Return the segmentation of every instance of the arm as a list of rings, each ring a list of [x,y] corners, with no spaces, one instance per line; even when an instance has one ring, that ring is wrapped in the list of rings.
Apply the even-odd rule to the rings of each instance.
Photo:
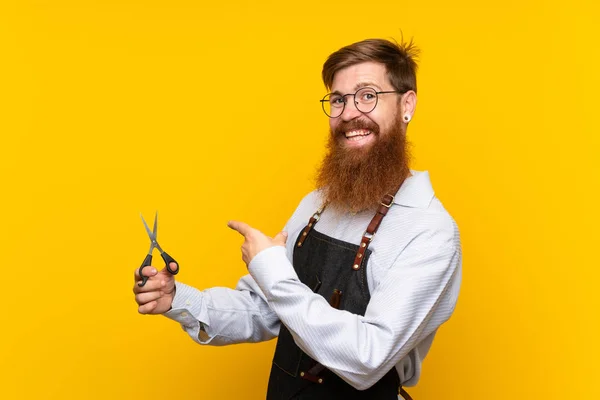
[[[172,309],[163,315],[180,323],[185,331],[197,342],[203,344],[222,345],[245,342],[255,342],[268,340],[278,335],[280,324],[278,317],[269,307],[265,296],[254,280],[249,274],[240,279],[235,290],[219,287],[201,291],[190,286],[177,282],[177,287],[172,304]],[[315,207],[314,203],[321,200],[315,198],[315,193],[311,193],[304,197],[294,213],[285,225],[284,230],[303,224]]]
[[[374,384],[414,348],[422,340],[433,332],[450,317],[455,305],[460,276],[461,255],[460,244],[449,241],[443,244],[433,245],[426,240],[414,241],[399,257],[391,267],[379,287],[374,291],[364,317],[330,307],[326,300],[300,282],[282,247],[271,247],[258,254],[249,264],[249,271],[265,294],[271,308],[292,333],[298,346],[313,358],[331,370],[357,389],[366,389]]]
[[[200,344],[223,345],[246,342],[258,342],[268,340],[278,335],[280,323],[276,315],[268,306],[264,296],[251,276],[247,275],[240,279],[235,289],[217,287],[201,291],[195,288],[179,282],[176,283],[176,292],[171,309],[163,315],[180,323],[193,340]]]
[[[163,315],[180,323],[182,327],[195,342],[202,344],[223,345],[246,342],[255,342],[268,340],[278,335],[280,322],[276,314],[271,310],[263,293],[250,275],[246,275],[240,279],[234,290],[228,288],[218,287],[202,291],[179,282],[176,283],[176,290],[170,310]],[[287,230],[289,226],[298,223],[299,218],[304,219],[304,214],[298,215],[298,209],[312,199],[310,194],[303,198],[300,204],[283,229]]]

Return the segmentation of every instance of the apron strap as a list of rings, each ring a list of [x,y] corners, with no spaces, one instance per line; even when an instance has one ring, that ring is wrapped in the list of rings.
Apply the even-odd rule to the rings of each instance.
[[[327,203],[323,203],[325,204],[318,210],[313,215],[310,219],[308,225],[304,228],[303,232],[302,232],[297,244],[297,247],[301,247],[303,244],[308,234],[314,226],[319,220],[321,214],[327,205]]]
[[[379,227],[383,219],[386,215],[394,200],[394,196],[390,194],[386,194],[383,198],[374,217],[369,224],[361,240],[353,266],[353,270],[359,270],[362,264],[362,260],[368,247]],[[320,219],[322,213],[327,205],[326,201],[321,208],[315,212],[302,232],[298,240],[297,247],[302,247],[303,243],[314,226]]]
[[[411,396],[406,391],[401,385],[399,388],[399,392],[398,394],[405,400],[413,400]]]
[[[363,236],[352,267],[356,271],[360,269],[363,260],[364,254],[378,229],[383,219],[386,215],[394,200],[394,195],[386,194],[382,200],[375,215],[368,226]]]

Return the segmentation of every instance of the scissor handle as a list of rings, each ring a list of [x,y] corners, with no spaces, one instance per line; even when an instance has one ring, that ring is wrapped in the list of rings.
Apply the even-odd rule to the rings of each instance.
[[[139,287],[143,287],[146,283],[148,279],[148,277],[143,275],[142,272],[143,268],[146,267],[150,266],[152,261],[152,254],[147,254],[142,264],[139,269],[139,273],[140,277],[142,280],[142,282],[138,284]]]
[[[168,253],[162,251],[161,255],[166,264],[166,267],[167,271],[173,275],[176,275],[179,271],[179,266],[178,262],[173,259]],[[176,268],[171,270],[170,263],[174,263],[176,264]]]

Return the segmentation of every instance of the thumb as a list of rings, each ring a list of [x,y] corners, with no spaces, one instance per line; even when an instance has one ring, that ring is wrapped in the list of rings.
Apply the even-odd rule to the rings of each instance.
[[[163,273],[167,275],[167,277],[173,277],[173,276],[169,271],[166,265],[161,271],[161,273]],[[169,265],[171,270],[175,270],[177,267],[177,263],[175,262],[170,262]]]
[[[288,235],[287,232],[283,231],[279,233],[273,238],[273,240],[276,245],[285,245],[287,240]]]

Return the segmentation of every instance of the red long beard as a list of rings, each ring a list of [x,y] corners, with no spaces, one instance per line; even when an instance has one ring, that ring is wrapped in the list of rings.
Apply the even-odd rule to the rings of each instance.
[[[355,120],[338,125],[335,132],[331,132],[327,146],[328,152],[322,162],[316,178],[317,187],[322,190],[329,205],[343,211],[357,212],[376,208],[386,194],[395,195],[396,191],[410,173],[409,167],[410,155],[405,132],[402,127],[401,119],[397,117],[389,131],[380,134],[378,125],[369,120]],[[349,148],[344,146],[345,137],[343,132],[354,129],[369,129],[376,138],[367,148]]]

